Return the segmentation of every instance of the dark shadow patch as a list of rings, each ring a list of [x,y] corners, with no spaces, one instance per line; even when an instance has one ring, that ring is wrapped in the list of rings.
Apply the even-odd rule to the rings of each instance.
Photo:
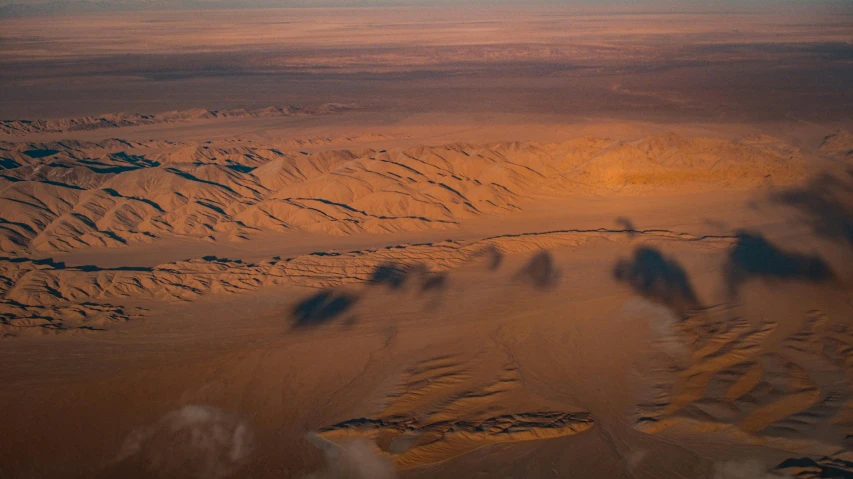
[[[632,235],[636,230],[636,228],[632,220],[626,217],[619,217],[615,219],[616,224],[621,226]]]
[[[235,194],[237,194],[233,189],[226,185],[211,181],[198,178],[191,174],[178,169],[170,167],[163,170],[183,178],[187,180],[196,182],[216,187],[221,188]]]
[[[774,245],[759,234],[740,231],[737,235],[738,241],[729,253],[724,273],[730,296],[735,297],[742,284],[753,278],[823,282],[833,280],[835,276],[830,267],[818,256],[811,256],[793,252],[787,252]]]
[[[491,271],[495,271],[499,269],[503,261],[503,255],[495,246],[491,245],[484,248],[475,254],[475,257],[484,257],[485,259],[486,267]]]
[[[364,211],[356,209],[348,205],[321,198],[313,198],[297,197],[295,198],[287,198],[290,199],[305,201],[314,201],[319,202],[326,205],[338,207],[353,213],[356,213],[365,216],[371,216]]]
[[[199,200],[195,200],[195,203],[201,206],[211,210],[223,216],[228,217],[227,213],[220,207],[211,203],[204,201]]]
[[[245,165],[234,163],[230,164],[226,166],[231,169],[240,173],[247,174],[251,172],[256,169],[256,167]]]
[[[126,172],[140,169],[140,167],[132,166],[122,166],[118,165],[118,166],[103,167],[99,167],[87,166],[88,169],[95,173],[102,174],[118,174]]]
[[[34,236],[38,233],[29,225],[24,223],[9,221],[3,218],[0,218],[0,226],[7,225],[19,228]]]
[[[78,186],[61,182],[43,179],[39,180],[36,180],[37,182],[54,186],[60,187],[67,188],[80,191],[84,191],[85,189]]]
[[[126,163],[126,165],[117,165],[113,164],[91,159],[80,159],[76,161],[85,166],[92,171],[96,173],[105,174],[113,173],[117,174],[142,168],[155,167],[160,165],[160,162],[149,160],[143,156],[133,155],[129,155],[124,152],[117,152],[109,155],[110,160],[118,162]]]
[[[368,282],[371,285],[384,285],[391,289],[396,290],[401,289],[407,281],[411,269],[403,266],[398,266],[391,264],[379,264],[374,270]]]
[[[358,300],[357,296],[332,290],[324,290],[303,300],[294,307],[292,313],[295,319],[295,327],[299,327],[316,326],[330,321],[345,313],[354,306]]]
[[[160,166],[160,162],[147,159],[146,156],[129,154],[125,152],[117,152],[109,155],[109,158],[113,160],[128,163],[138,167],[155,167]]]
[[[516,281],[520,281],[528,284],[538,289],[544,290],[552,288],[559,282],[560,274],[554,263],[552,256],[548,251],[540,251],[533,256],[513,277]]]
[[[34,149],[30,150],[26,150],[22,152],[24,154],[34,159],[39,159],[54,155],[60,152],[59,150],[47,149]]]
[[[853,249],[853,169],[849,173],[851,182],[844,181],[832,175],[824,174],[810,182],[804,187],[791,189],[774,195],[771,199],[795,208],[803,214],[805,220],[817,235],[838,242],[843,242]]]
[[[215,255],[207,255],[202,257],[201,256],[201,260],[211,263],[228,264],[235,264],[244,265],[250,267],[256,266],[251,263],[245,263],[240,259],[232,259],[225,257],[219,257]],[[191,259],[187,260],[190,261]]]
[[[814,471],[815,475],[811,477],[842,479],[853,479],[853,462],[851,462],[836,458],[825,457],[819,460],[815,460],[807,457],[801,458],[793,458],[785,460],[776,467],[777,471],[788,473],[792,473],[792,476],[796,476],[797,472],[804,470]],[[790,469],[790,471],[785,470]]]
[[[7,158],[4,157],[0,158],[0,169],[13,169],[18,167],[21,166],[19,163],[14,160],[10,158]]]
[[[55,270],[69,270],[87,272],[114,271],[152,272],[154,268],[146,267],[123,266],[115,267],[101,267],[94,265],[69,266],[64,262],[56,261],[52,258],[33,259],[25,258],[20,258],[0,257],[0,262],[19,263],[30,263],[41,266],[47,266]]]
[[[445,273],[426,273],[421,284],[421,292],[440,292],[445,290],[448,285],[448,275]]]
[[[0,257],[0,262],[19,263],[31,263],[37,265],[48,266],[54,269],[63,270],[61,269],[66,269],[66,264],[63,262],[58,262],[51,258],[34,259],[19,257]]]
[[[384,286],[393,291],[401,291],[409,284],[413,284],[413,288],[421,293],[436,292],[441,292],[446,288],[448,279],[447,274],[442,272],[431,272],[424,264],[406,265],[399,265],[391,263],[386,263],[376,266],[367,282],[369,286]]]
[[[154,270],[149,267],[142,267],[124,266],[108,268],[99,267],[95,265],[83,265],[75,267],[69,268],[70,269],[86,272],[113,271],[143,272],[151,272]],[[65,269],[64,267],[62,268],[56,268],[59,269]]]
[[[102,191],[112,197],[128,199],[145,203],[154,208],[161,213],[165,212],[160,206],[160,205],[153,201],[145,198],[141,198],[133,196],[123,196],[115,190],[111,188],[102,188]]]
[[[319,252],[315,252],[309,253],[310,256],[327,257],[332,257],[341,256],[341,253],[334,252],[330,252],[320,251]]]
[[[638,293],[648,299],[667,306],[682,318],[689,316],[690,312],[702,308],[688,275],[684,269],[676,260],[666,258],[659,250],[649,247],[641,247],[636,249],[632,259],[623,259],[617,262],[613,270],[613,277],[618,281],[629,285]]]
[[[8,181],[13,182],[20,182],[25,181],[18,178],[12,176],[4,175],[0,175],[0,178],[2,178]]]

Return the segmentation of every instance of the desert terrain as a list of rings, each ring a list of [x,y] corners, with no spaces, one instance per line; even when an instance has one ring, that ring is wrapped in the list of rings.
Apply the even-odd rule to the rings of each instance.
[[[680,12],[505,6],[314,8],[116,12],[0,18],[0,385],[0,478],[553,478],[736,479],[853,478],[853,12]]]

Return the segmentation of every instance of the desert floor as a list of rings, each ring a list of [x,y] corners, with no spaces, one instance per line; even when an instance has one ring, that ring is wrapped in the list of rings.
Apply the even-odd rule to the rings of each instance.
[[[528,11],[508,24],[505,12],[449,24],[443,15],[403,9],[377,23],[364,11],[296,11],[285,18],[269,12],[198,13],[205,20],[179,31],[163,13],[144,13],[130,20],[104,15],[43,24],[34,34],[31,19],[3,19],[2,69],[0,167],[0,477],[376,478],[455,477],[676,478],[853,477],[853,132],[849,18],[703,17],[700,30],[687,28],[696,17],[625,16],[611,24],[594,15]]]

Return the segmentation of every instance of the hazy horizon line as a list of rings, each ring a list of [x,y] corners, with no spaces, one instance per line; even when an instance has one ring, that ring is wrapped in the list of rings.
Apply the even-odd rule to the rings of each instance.
[[[757,0],[745,1],[723,0],[654,0],[636,1],[614,0],[595,1],[591,0],[540,0],[532,1],[510,0],[246,0],[238,2],[222,0],[12,0],[0,0],[0,18],[19,17],[148,11],[225,10],[284,9],[407,8],[417,7],[422,8],[439,7],[443,8],[492,7],[512,6],[529,8],[558,7],[577,8],[579,13],[636,14],[717,14],[734,13],[738,14],[759,13],[767,14],[806,13],[853,15],[853,0]]]

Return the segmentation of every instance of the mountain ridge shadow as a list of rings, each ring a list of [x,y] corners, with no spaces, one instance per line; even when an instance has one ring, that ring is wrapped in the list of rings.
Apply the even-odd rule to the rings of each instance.
[[[292,310],[292,315],[295,319],[294,327],[299,328],[318,326],[330,322],[346,312],[354,306],[358,301],[359,297],[355,295],[343,292],[328,289],[319,292],[304,299],[295,305]]]
[[[542,250],[532,256],[530,260],[518,271],[514,274],[513,279],[527,284],[539,290],[546,290],[551,289],[559,283],[560,277],[560,272],[554,263],[553,257],[549,251]]]

